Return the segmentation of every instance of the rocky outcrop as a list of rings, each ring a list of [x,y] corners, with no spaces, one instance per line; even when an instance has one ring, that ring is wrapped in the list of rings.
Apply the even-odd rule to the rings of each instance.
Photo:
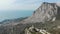
[[[52,34],[43,29],[39,29],[34,27],[35,26],[31,26],[31,27],[25,29],[25,34]]]
[[[44,29],[47,31],[51,32],[52,34],[56,34],[56,32],[59,34],[60,34],[60,6],[56,3],[53,3],[43,2],[41,6],[37,9],[35,10],[32,16],[27,18],[28,19],[21,20],[23,21],[16,23],[18,24],[14,23],[12,25],[12,23],[5,26],[1,26],[0,29],[0,34],[25,34],[24,31],[24,30],[32,25],[36,26],[35,27],[40,29],[41,27],[44,31]],[[56,31],[58,31],[59,29],[59,32]],[[19,21],[19,20],[18,19],[18,21]]]
[[[56,16],[58,15],[58,7],[56,3],[51,3],[43,2],[41,6],[36,10],[34,12],[32,16],[25,20],[24,19],[24,23],[28,23],[31,22],[29,23],[34,22],[32,23],[41,22],[52,21],[52,22],[56,20]],[[60,14],[59,13],[59,15],[60,15]]]

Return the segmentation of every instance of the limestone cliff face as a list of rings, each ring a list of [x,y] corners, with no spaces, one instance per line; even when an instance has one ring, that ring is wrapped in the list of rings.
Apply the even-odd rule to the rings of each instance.
[[[47,2],[42,3],[42,5],[39,8],[34,11],[33,15],[30,17],[27,18],[27,19],[22,20],[21,22],[17,22],[12,24],[12,23],[5,26],[5,25],[4,26],[2,25],[2,26],[0,26],[0,34],[22,34],[24,32],[24,29],[30,27],[31,25],[34,25],[36,28],[42,28],[42,29],[46,29],[47,31],[53,32],[53,34],[56,34],[56,32],[60,34],[60,7],[59,4],[56,3],[47,3]],[[56,19],[59,19],[59,20],[56,20]],[[48,21],[47,23],[46,21]],[[51,20],[52,22],[50,22]],[[56,20],[56,21],[55,20]],[[38,23],[37,22],[38,22]],[[41,22],[41,23],[40,23]],[[43,22],[43,23],[42,23]],[[58,31],[59,31],[59,32]]]
[[[32,22],[36,23],[34,22],[40,22],[51,21],[55,21],[57,14],[58,10],[57,12],[58,7],[56,3],[49,3],[46,2],[42,3],[42,4],[38,9],[34,11],[33,15],[24,21],[24,24],[26,22],[27,23]]]

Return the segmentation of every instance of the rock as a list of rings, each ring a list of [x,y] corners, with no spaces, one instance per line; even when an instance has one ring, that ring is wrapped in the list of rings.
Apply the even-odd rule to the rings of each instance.
[[[52,34],[43,29],[39,29],[34,27],[35,26],[31,26],[31,27],[25,29],[25,34],[39,34],[37,33],[42,34]],[[33,27],[33,28],[32,29],[32,27]]]
[[[28,19],[25,19],[20,22],[18,22],[18,24],[13,23],[12,25],[12,23],[5,26],[1,26],[0,29],[0,34],[11,34],[9,33],[14,34],[25,34],[24,31],[24,29],[31,26],[32,25],[34,25],[38,28],[40,28],[45,29],[50,32],[52,33],[52,32],[55,34],[56,34],[56,31],[54,32],[53,27],[54,29],[59,25],[60,25],[60,6],[58,4],[54,3],[43,2],[41,6],[37,9],[35,10],[32,16],[27,18]],[[58,31],[59,30],[58,34],[59,33],[60,34],[60,29],[56,29]],[[26,29],[26,31],[28,30],[30,29]],[[39,30],[37,28],[37,30],[38,32]],[[36,33],[37,32],[33,33],[36,34]],[[35,28],[34,30],[36,31]],[[13,31],[12,33],[10,32]],[[59,20],[57,20],[58,18]],[[33,26],[32,28],[34,28]],[[55,22],[55,20],[56,20],[56,21]],[[13,25],[14,24],[16,25]],[[60,28],[60,27],[59,26],[59,28]],[[30,32],[29,31],[29,33],[30,33]]]
[[[56,16],[58,15],[58,7],[56,3],[53,3],[43,2],[41,6],[36,10],[34,12],[32,16],[25,20],[24,19],[24,23],[31,23],[34,22],[32,23],[41,22],[52,21],[52,22],[56,20]]]

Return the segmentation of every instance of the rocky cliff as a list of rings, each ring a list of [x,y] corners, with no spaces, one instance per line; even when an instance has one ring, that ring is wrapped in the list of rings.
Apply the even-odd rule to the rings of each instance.
[[[51,22],[55,21],[56,17],[58,14],[59,13],[57,4],[55,3],[51,3],[43,2],[41,6],[39,8],[34,11],[33,15],[24,21],[24,23],[35,22],[33,23],[40,22],[53,21]]]
[[[4,26],[0,26],[0,34],[24,34],[25,27],[26,28],[28,28],[33,25],[37,28],[40,29],[44,29],[49,32],[53,34],[59,34],[60,30],[60,7],[57,3],[53,3],[43,2],[39,8],[35,10],[32,16],[27,18],[28,19],[26,19],[22,21],[17,24],[13,23],[12,25],[12,23],[8,25]],[[14,24],[15,24],[15,25],[14,26]]]

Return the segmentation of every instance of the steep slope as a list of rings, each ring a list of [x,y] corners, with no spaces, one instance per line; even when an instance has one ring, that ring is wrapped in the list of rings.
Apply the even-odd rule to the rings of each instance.
[[[37,22],[41,22],[50,21],[55,21],[56,17],[58,13],[57,14],[58,10],[57,12],[58,5],[57,7],[56,3],[49,3],[46,2],[42,3],[42,4],[38,9],[34,11],[33,15],[24,21],[24,23],[27,22],[25,23],[31,22],[35,22],[33,23]]]
[[[34,11],[33,15],[27,19],[24,20],[20,22],[20,23],[24,24],[22,25],[19,24],[19,28],[17,24],[16,26],[16,29],[18,29],[14,32],[19,33],[16,31],[20,30],[19,34],[20,33],[22,33],[24,29],[29,27],[33,25],[38,28],[46,29],[47,31],[52,32],[54,33],[51,34],[56,34],[56,32],[59,33],[60,31],[58,32],[57,30],[60,28],[56,28],[60,25],[59,21],[60,23],[60,17],[59,19],[60,15],[59,17],[60,13],[60,9],[59,11],[60,7],[60,6],[59,6],[55,3],[48,3],[46,2],[42,3],[42,4],[38,9]],[[53,31],[56,29],[56,31],[54,32]],[[21,28],[20,29],[20,27],[21,27]],[[54,30],[54,28],[55,28],[55,29]]]
[[[28,18],[29,17],[19,17],[21,18],[11,19],[7,19],[0,22],[0,24],[7,24],[12,23],[16,23]]]
[[[7,19],[0,22],[0,26],[13,26],[18,24],[22,21],[28,18],[29,17],[20,17],[22,18],[11,19]]]
[[[43,2],[41,6],[36,10],[34,12],[32,16],[22,21],[15,25],[12,25],[15,24],[14,22],[13,24],[12,23],[8,25],[4,26],[2,26],[4,25],[0,26],[0,34],[24,34],[24,32],[25,28],[29,28],[30,26],[34,25],[35,27],[41,29],[39,28],[45,29],[49,32],[53,33],[51,34],[56,34],[56,32],[59,34],[60,30],[59,26],[60,28],[60,9],[59,11],[60,7],[60,6],[59,6],[55,3],[53,3]],[[59,33],[58,31],[59,29]]]

